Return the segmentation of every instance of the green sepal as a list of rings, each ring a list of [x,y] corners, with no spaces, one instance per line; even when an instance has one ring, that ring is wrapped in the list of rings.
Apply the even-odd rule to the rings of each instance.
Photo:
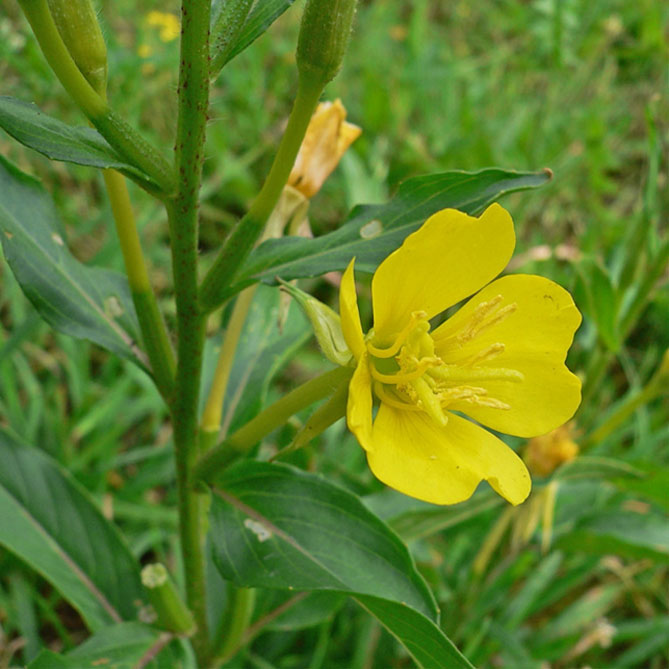
[[[341,366],[350,366],[353,356],[346,343],[342,330],[340,316],[328,306],[312,296],[293,285],[277,278],[282,285],[282,289],[293,297],[308,318],[320,347],[323,353],[329,361]]]

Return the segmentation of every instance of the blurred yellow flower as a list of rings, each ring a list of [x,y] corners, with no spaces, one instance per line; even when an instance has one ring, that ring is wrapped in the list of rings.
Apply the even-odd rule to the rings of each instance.
[[[568,292],[547,278],[530,275],[509,275],[491,282],[507,264],[516,245],[512,219],[502,207],[493,203],[478,219],[449,208],[433,215],[378,267],[372,282],[374,327],[364,336],[357,305],[352,260],[341,280],[340,307],[343,334],[357,364],[349,388],[347,422],[366,453],[371,470],[382,482],[406,494],[432,503],[453,504],[469,498],[481,480],[488,480],[492,488],[514,505],[526,500],[532,484],[525,464],[505,443],[476,423],[507,434],[529,437],[545,433],[570,419],[580,402],[580,380],[565,367],[564,359],[582,318]],[[429,320],[484,287],[446,321],[433,330]],[[373,420],[374,397],[380,405]],[[458,414],[467,414],[475,423]]]
[[[324,102],[319,104],[310,121],[309,125],[288,180],[288,185],[300,191],[305,197],[310,198],[318,192],[326,179],[338,164],[342,156],[355,139],[361,134],[361,128],[346,121],[346,110],[339,99],[332,102]]]
[[[162,42],[170,42],[178,38],[180,34],[181,28],[179,18],[173,14],[157,11],[150,11],[146,16],[146,21],[149,26],[159,28],[159,36]]]
[[[572,424],[565,424],[548,433],[534,438],[529,441],[525,455],[525,460],[532,473],[541,476],[548,476],[559,466],[576,458],[580,449],[572,438]]]

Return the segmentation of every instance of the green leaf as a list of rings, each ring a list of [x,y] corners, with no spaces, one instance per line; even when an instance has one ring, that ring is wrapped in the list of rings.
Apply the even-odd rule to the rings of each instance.
[[[346,601],[345,595],[329,591],[316,591],[296,595],[290,591],[262,589],[257,591],[258,595],[262,598],[260,602],[262,609],[253,613],[256,621],[265,615],[276,610],[281,606],[286,606],[294,598],[301,598],[296,604],[289,606],[286,610],[271,621],[265,628],[267,630],[286,631],[302,629],[315,626],[333,618],[336,613]],[[260,608],[256,604],[256,609]]]
[[[114,526],[105,519],[83,489],[65,472],[39,450],[24,445],[0,429],[0,543],[38,571],[79,611],[90,628],[96,630],[116,622],[137,618],[137,602],[143,598],[138,566]]]
[[[634,494],[644,499],[651,501],[667,512],[669,512],[669,494],[666,493],[669,489],[669,468],[661,466],[657,463],[640,465],[639,466],[642,473],[641,477],[631,478],[619,478],[613,481],[617,488]]]
[[[622,460],[597,456],[580,456],[574,460],[563,464],[555,473],[553,478],[560,480],[593,479],[610,479],[626,477],[637,479],[645,479],[646,475],[644,471]]]
[[[144,186],[149,185],[158,188],[145,173],[123,159],[96,130],[87,127],[71,126],[41,112],[36,105],[24,102],[8,96],[0,96],[0,127],[19,142],[53,160],[61,161],[99,168],[114,168]]]
[[[175,640],[172,635],[137,622],[127,622],[107,627],[94,635],[65,655],[57,655],[49,651],[44,651],[29,665],[27,669],[80,669],[84,667],[104,667],[110,669],[135,669],[142,660],[148,659],[149,655],[155,652],[152,659],[141,666],[147,669],[171,669],[176,666],[185,669],[195,669],[196,665],[194,658],[184,642]]]
[[[226,45],[225,56],[217,65],[219,69],[244,50],[267,30],[274,21],[280,16],[293,4],[294,0],[258,0],[232,41]],[[213,0],[211,12],[211,20],[212,26],[216,24],[218,17],[223,10],[226,0]],[[216,35],[212,35],[212,45],[216,40]]]
[[[592,554],[610,555],[609,554],[636,558],[650,558],[665,564],[669,564],[669,519],[651,513],[645,514],[638,513],[608,511],[590,518],[583,522],[573,531],[558,540],[557,546]]]
[[[26,295],[44,319],[57,330],[78,338],[88,339],[107,349],[140,365],[145,366],[145,357],[135,344],[139,337],[136,315],[126,279],[121,275],[105,269],[85,266],[70,253],[61,235],[62,227],[52,200],[37,180],[25,174],[0,156],[0,235],[6,259]]]
[[[173,641],[173,635],[137,622],[127,622],[112,626],[97,633],[82,644],[67,654],[68,659],[74,660],[76,667],[111,667],[119,669],[134,669],[142,659],[153,650],[160,651],[150,663],[141,666],[151,669],[171,669],[176,666],[185,669],[195,669],[196,665],[195,660],[183,642]]]
[[[257,289],[250,306],[245,324],[239,339],[227,388],[223,422],[226,431],[230,432],[247,422],[259,412],[265,401],[272,379],[311,335],[311,330],[306,319],[298,307],[291,301],[288,305],[287,318],[282,328],[279,324],[281,294],[277,288],[260,285]],[[220,345],[216,346],[210,341],[205,352],[204,370],[206,375],[203,381],[206,387],[210,385]]]
[[[390,489],[363,498],[366,506],[383,519],[406,541],[427,537],[464,522],[478,515],[502,505],[504,500],[491,490],[481,490],[468,500],[458,504],[446,506],[434,505],[407,497]]]
[[[377,618],[382,625],[409,651],[419,666],[425,669],[474,669],[471,664],[444,633],[437,624],[403,603],[369,596],[359,595],[353,598],[365,609]]]
[[[583,303],[587,308],[588,314],[595,323],[600,339],[611,352],[619,352],[621,344],[621,340],[617,325],[618,309],[618,304],[616,292],[613,282],[607,269],[603,267],[595,260],[591,258],[584,258],[577,266],[586,298]]]
[[[417,570],[409,553],[397,536],[364,506],[356,496],[316,476],[285,465],[246,461],[227,469],[213,490],[210,523],[214,560],[222,575],[239,586],[333,591],[349,594],[374,615],[403,643],[421,665],[428,667],[470,666],[436,625],[438,613],[433,597]]]
[[[239,284],[231,289],[230,295],[252,280],[273,281],[277,275],[285,280],[323,274],[330,271],[343,270],[355,255],[357,270],[372,273],[383,259],[399,246],[408,234],[414,231],[432,214],[444,208],[456,208],[470,214],[477,214],[487,205],[506,193],[541,186],[551,178],[548,172],[516,172],[493,168],[475,172],[453,171],[410,179],[402,184],[394,198],[387,204],[355,207],[349,220],[335,231],[314,239],[295,237],[267,240],[254,251],[238,277]]]

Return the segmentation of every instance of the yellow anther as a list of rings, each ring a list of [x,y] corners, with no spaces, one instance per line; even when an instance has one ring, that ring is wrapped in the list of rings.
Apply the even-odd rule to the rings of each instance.
[[[520,382],[524,380],[524,375],[519,371],[512,369],[489,367],[462,367],[458,365],[442,365],[429,370],[428,374],[440,380],[445,381],[488,380],[498,380],[514,382]]]
[[[465,365],[472,366],[481,362],[490,360],[502,354],[505,350],[505,344],[498,342],[489,346],[477,353],[473,356],[459,363],[461,365]]]
[[[374,390],[377,396],[383,403],[396,408],[404,410],[419,411],[422,408],[413,403],[408,402],[404,402],[396,398],[394,391],[388,391],[382,383],[374,383]]]

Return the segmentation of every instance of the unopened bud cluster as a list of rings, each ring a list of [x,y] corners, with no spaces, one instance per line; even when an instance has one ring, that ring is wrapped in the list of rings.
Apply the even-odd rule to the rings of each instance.
[[[341,67],[349,42],[357,0],[308,0],[304,9],[297,47],[297,66],[301,79],[311,80],[324,85],[335,77]]]

